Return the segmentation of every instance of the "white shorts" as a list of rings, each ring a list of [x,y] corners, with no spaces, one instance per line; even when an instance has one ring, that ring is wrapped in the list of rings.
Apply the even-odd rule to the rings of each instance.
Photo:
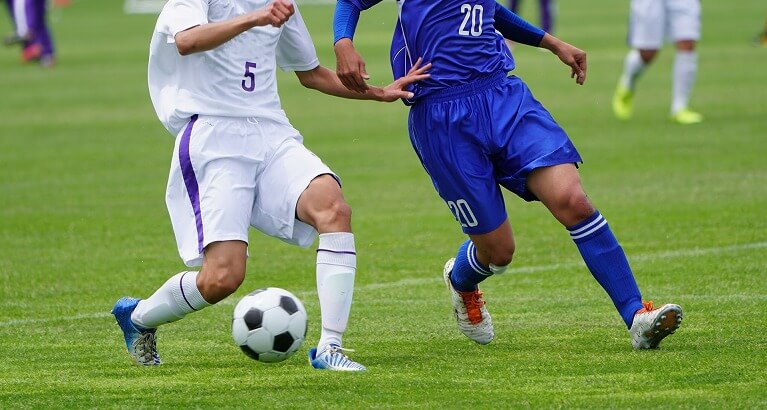
[[[232,240],[248,242],[248,230],[251,225],[263,233],[306,248],[312,244],[317,234],[313,227],[296,219],[296,207],[299,197],[313,179],[324,174],[336,175],[314,154],[303,145],[301,134],[289,124],[266,119],[195,116],[177,136],[170,171],[166,195],[166,201],[181,258],[187,266],[201,266],[204,247],[213,242]]]
[[[674,42],[684,40],[699,40],[701,32],[700,16],[701,12],[701,6],[699,0],[631,0],[628,42],[632,48],[658,50],[663,46],[665,39]]]

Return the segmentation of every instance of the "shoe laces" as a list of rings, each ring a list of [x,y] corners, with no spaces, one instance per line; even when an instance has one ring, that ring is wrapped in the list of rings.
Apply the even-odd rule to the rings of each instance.
[[[344,357],[348,357],[342,352],[352,352],[356,351],[354,349],[344,348],[340,346],[336,345],[330,345],[325,349],[328,350],[329,355],[339,354]]]
[[[144,332],[133,343],[136,356],[143,363],[156,363],[159,359],[156,348],[156,335],[152,332]]]
[[[483,320],[481,308],[487,303],[483,298],[483,293],[479,289],[469,292],[458,292],[462,299],[467,312],[468,320],[475,325],[480,323]]]
[[[652,312],[654,309],[653,301],[643,301],[642,304],[643,304],[643,308],[639,310],[636,314],[640,314],[650,312]]]

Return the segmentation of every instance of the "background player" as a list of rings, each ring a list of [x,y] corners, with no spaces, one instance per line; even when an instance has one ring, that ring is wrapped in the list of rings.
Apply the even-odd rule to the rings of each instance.
[[[656,57],[665,40],[669,39],[674,42],[676,50],[672,74],[673,82],[672,102],[669,119],[680,124],[693,124],[701,122],[704,118],[701,114],[691,110],[688,105],[698,68],[698,58],[695,48],[700,36],[701,25],[700,18],[701,9],[699,0],[631,0],[628,42],[632,48],[625,57],[623,72],[615,91],[612,104],[614,113],[618,119],[627,120],[631,118],[633,111],[633,98],[638,78],[647,67]]]
[[[38,61],[42,67],[51,67],[55,65],[55,53],[51,31],[48,26],[47,21],[48,5],[46,0],[8,0],[7,4],[14,24],[14,33],[4,39],[5,45],[22,44],[22,62]]]
[[[310,349],[310,363],[314,368],[356,372],[366,368],[343,354],[342,339],[350,312],[356,266],[355,243],[351,228],[351,209],[343,198],[338,177],[302,144],[302,136],[291,126],[280,105],[276,82],[276,66],[295,72],[302,85],[334,96],[390,101],[413,96],[402,89],[414,81],[427,77],[428,65],[382,89],[371,87],[364,93],[351,92],[342,85],[333,71],[320,66],[311,39],[295,4],[289,0],[260,1],[244,0],[170,0],[160,13],[151,42],[148,79],[151,99],[160,121],[176,139],[167,190],[166,199],[180,255],[187,266],[202,266],[201,270],[177,273],[145,300],[125,297],[117,301],[112,311],[123,333],[128,351],[139,365],[160,365],[155,336],[156,328],[223,300],[240,286],[246,273],[248,229],[251,225],[268,235],[308,248],[319,233],[316,275],[323,330],[316,349]]]
[[[571,68],[571,75],[581,85],[586,79],[586,53],[534,27],[492,0],[409,0],[398,1],[399,15],[392,42],[391,61],[395,79],[404,75],[418,56],[434,64],[429,77],[415,84],[408,127],[412,144],[437,191],[469,238],[459,248],[455,258],[446,262],[444,274],[460,331],[479,344],[488,344],[494,337],[493,325],[478,284],[490,276],[504,272],[512,260],[515,244],[500,188],[505,187],[527,201],[540,200],[569,232],[590,271],[610,297],[629,330],[634,348],[656,348],[662,339],[676,330],[682,318],[681,307],[669,303],[654,310],[651,302],[644,303],[625,254],[603,216],[596,210],[583,190],[576,164],[581,158],[569,138],[519,78],[506,74],[514,68],[514,60],[498,31],[509,40],[548,49]],[[334,23],[337,72],[346,86],[360,93],[367,92],[365,62],[354,48],[352,40],[360,11],[376,4],[381,0],[338,0]]]
[[[755,46],[756,45],[767,46],[767,20],[765,20],[764,28],[763,29],[754,39]]]
[[[552,33],[553,31],[556,9],[555,0],[538,0],[539,8],[539,12],[540,28],[547,33]],[[516,14],[519,14],[520,6],[523,0],[509,0],[509,9]]]

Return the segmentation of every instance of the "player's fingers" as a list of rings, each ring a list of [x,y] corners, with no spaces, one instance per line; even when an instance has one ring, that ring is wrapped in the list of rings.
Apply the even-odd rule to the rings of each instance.
[[[360,59],[359,68],[360,76],[363,81],[366,81],[370,79],[370,75],[369,74],[366,70],[366,65],[364,61]],[[365,89],[367,89],[368,88],[366,84],[365,85]]]
[[[407,91],[399,90],[401,91],[396,91],[394,94],[398,97],[396,98],[405,99],[411,99],[414,97],[414,93]]]
[[[347,88],[351,90],[356,92],[363,93],[367,90],[367,86],[362,78],[360,74],[354,73],[349,73],[346,77],[348,84]]]
[[[427,73],[428,71],[432,66],[431,62],[421,67],[414,71],[412,73],[418,75]]]
[[[273,12],[275,16],[279,18],[283,22],[288,20],[293,13],[293,9],[292,4],[288,4],[281,2],[275,2]]]
[[[413,65],[409,71],[408,74],[410,74],[418,70],[422,62],[422,57],[419,57]]]
[[[577,68],[576,73],[577,71],[577,80],[576,78],[577,83],[581,85],[585,82],[586,76],[586,63],[585,56],[581,59],[576,59]]]
[[[338,76],[343,85],[348,89],[352,91],[357,91],[354,83],[350,76],[348,75],[340,74],[339,72]]]

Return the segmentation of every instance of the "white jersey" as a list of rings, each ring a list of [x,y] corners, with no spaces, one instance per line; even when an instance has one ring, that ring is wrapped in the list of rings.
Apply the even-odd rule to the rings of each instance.
[[[150,96],[159,119],[172,135],[176,136],[194,114],[230,117],[263,118],[289,123],[281,107],[276,81],[276,65],[287,71],[307,71],[317,67],[319,63],[313,43],[295,2],[295,13],[280,29],[272,26],[254,27],[213,50],[180,56],[175,43],[175,34],[195,26],[223,21],[267,6],[269,0],[171,0],[166,3],[157,21],[150,47],[148,78]]]

